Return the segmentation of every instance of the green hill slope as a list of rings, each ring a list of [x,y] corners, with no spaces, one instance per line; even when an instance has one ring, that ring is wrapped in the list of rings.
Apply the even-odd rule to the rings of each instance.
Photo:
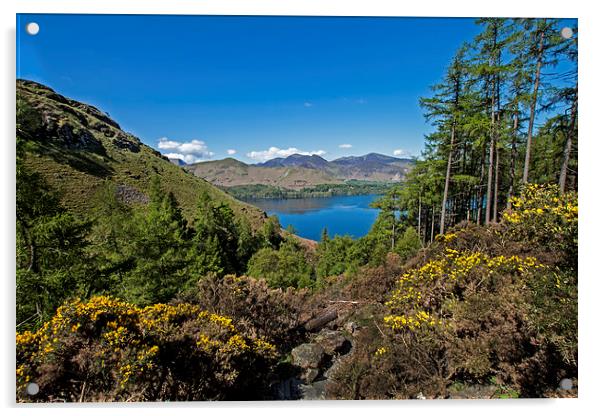
[[[111,181],[116,185],[119,196],[128,203],[137,204],[146,202],[151,178],[158,175],[164,188],[173,192],[188,220],[192,218],[199,194],[206,190],[214,200],[228,203],[236,214],[247,216],[254,226],[260,225],[265,217],[264,213],[256,208],[238,201],[212,185],[177,166],[134,136],[123,131],[118,124],[95,107],[62,96],[46,86],[31,81],[17,80],[17,97],[19,134],[31,144],[26,160],[27,165],[44,176],[47,182],[60,193],[63,204],[72,211],[86,213],[93,207],[94,195],[105,180]]]

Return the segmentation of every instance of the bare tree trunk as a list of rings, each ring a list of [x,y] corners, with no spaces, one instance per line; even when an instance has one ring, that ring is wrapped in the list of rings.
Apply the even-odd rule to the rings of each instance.
[[[492,190],[494,167],[494,162],[496,142],[495,138],[496,136],[495,127],[495,84],[492,89],[491,114],[491,133],[489,151],[488,178],[487,177],[486,203],[485,220],[485,224],[489,224],[491,216],[492,203]]]
[[[492,221],[496,224],[498,217],[498,200],[499,178],[499,168],[500,150],[496,146],[495,155],[495,181],[494,185],[493,206]]]
[[[530,113],[527,137],[525,160],[522,183],[528,183],[530,158],[534,121],[537,103],[537,99],[540,80],[541,69],[543,61],[545,31],[542,29],[540,34],[540,38],[538,52],[538,56],[537,60],[533,94],[530,105]],[[546,21],[544,18],[544,25]]]
[[[560,192],[562,195],[565,191],[566,185],[566,180],[571,151],[572,145],[572,141],[573,133],[575,130],[576,119],[577,109],[577,91],[572,105],[570,121],[569,128],[566,135],[566,140],[564,152],[564,157],[563,162],[561,168],[559,182]]]
[[[492,181],[494,161],[495,143],[493,137],[490,143],[489,157],[488,176],[487,182],[486,201],[485,220],[485,224],[489,224],[491,216],[491,211],[492,189]]]
[[[511,205],[511,199],[514,195],[514,188],[516,164],[517,150],[517,140],[518,126],[519,114],[517,110],[514,115],[514,122],[513,127],[511,147],[510,170],[510,183],[508,192],[507,201],[506,207],[509,209]]]
[[[394,249],[395,243],[395,222],[396,220],[395,215],[395,211],[393,211],[392,228],[392,232],[391,247],[391,251],[395,250]]]
[[[476,221],[477,225],[481,225],[483,194],[483,189],[482,189],[485,172],[485,155],[486,157],[485,145],[483,145],[480,166],[480,175],[478,191],[477,199],[478,197],[477,206],[477,217]]]
[[[421,201],[421,197],[419,194],[419,198],[418,217],[418,226],[417,226],[419,238],[421,241],[422,243],[421,226],[421,207],[422,209]]]
[[[431,234],[430,238],[431,244],[434,240],[435,220],[435,210],[433,206],[432,210],[431,219]]]
[[[451,131],[450,146],[448,157],[444,190],[442,203],[440,224],[440,228],[439,233],[444,234],[446,213],[446,208],[449,186],[453,153],[453,149],[455,144],[455,126],[452,125]]]

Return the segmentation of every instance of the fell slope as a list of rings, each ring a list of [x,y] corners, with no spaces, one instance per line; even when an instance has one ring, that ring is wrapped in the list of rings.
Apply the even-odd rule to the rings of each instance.
[[[188,219],[192,220],[199,195],[206,190],[213,200],[226,202],[237,215],[245,215],[253,226],[260,226],[266,214],[254,207],[236,200],[207,182],[175,165],[155,150],[144,144],[136,137],[123,131],[115,121],[95,107],[61,96],[48,87],[32,81],[17,80],[18,134],[31,144],[26,159],[27,165],[44,176],[48,183],[60,193],[63,205],[76,212],[87,213],[93,208],[95,195],[104,181],[111,181],[116,185],[119,196],[128,203],[137,204],[146,203],[152,177],[158,175],[164,189],[173,192]]]

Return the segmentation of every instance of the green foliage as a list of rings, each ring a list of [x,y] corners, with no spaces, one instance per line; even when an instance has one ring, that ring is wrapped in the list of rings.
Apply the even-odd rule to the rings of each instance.
[[[537,276],[528,283],[530,292],[529,305],[530,309],[529,326],[538,333],[543,342],[559,353],[564,365],[577,366],[578,334],[578,295],[577,274],[573,271],[565,271],[557,269]]]
[[[403,233],[403,235],[397,240],[394,251],[396,253],[400,256],[400,261],[405,261],[409,259],[415,255],[422,246],[419,235],[416,230],[412,227],[407,227]]]
[[[350,236],[336,236],[331,239],[323,239],[318,247],[317,254],[317,259],[316,272],[319,284],[324,286],[326,277],[339,275],[348,272],[352,273],[356,271],[359,265],[354,248],[357,243]]]
[[[135,259],[135,266],[127,274],[124,279],[126,299],[139,304],[149,304],[168,301],[182,288],[187,286],[191,277],[187,271],[188,261],[187,257],[188,237],[190,232],[174,197],[172,193],[164,193],[161,188],[157,177],[152,183],[150,201],[145,211],[138,213],[134,219],[134,228],[132,237],[129,243],[129,255]]]
[[[280,231],[280,224],[278,219],[275,215],[267,218],[262,227],[259,233],[261,237],[262,241],[262,247],[277,249],[282,242],[282,237]]]
[[[66,297],[74,295],[87,295],[96,281],[94,268],[90,257],[86,253],[87,243],[86,239],[90,226],[89,222],[77,219],[60,205],[58,198],[50,189],[42,177],[36,173],[29,170],[23,163],[23,154],[26,143],[17,137],[17,182],[16,205],[17,227],[16,243],[17,265],[16,291],[17,299],[17,324],[37,325],[46,319]]]
[[[248,272],[249,276],[257,278],[264,278],[271,287],[276,287],[285,288],[290,287],[297,288],[310,287],[314,285],[314,281],[313,270],[306,258],[298,243],[291,238],[283,242],[278,250],[269,247],[263,248],[253,255],[249,263]]]
[[[576,154],[577,146],[577,35],[569,39],[561,38],[559,21],[555,19],[521,19],[483,18],[476,21],[481,29],[471,42],[460,46],[441,82],[434,85],[432,94],[420,100],[426,118],[437,129],[425,138],[426,143],[422,158],[410,174],[401,193],[401,208],[407,210],[409,225],[416,226],[423,241],[431,240],[446,227],[468,220],[481,224],[499,221],[501,212],[517,192],[519,185],[527,181],[538,183],[566,183],[566,189],[576,189],[578,167]],[[534,129],[536,115],[543,120],[539,129]],[[556,71],[562,61],[565,72]],[[527,177],[520,181],[522,170]]]
[[[533,142],[533,165],[530,171],[530,176],[533,182],[542,184],[549,183],[558,183],[560,172],[557,166],[561,166],[564,155],[565,145],[568,134],[573,134],[571,150],[573,153],[568,166],[571,180],[570,189],[576,189],[577,185],[576,181],[578,172],[578,163],[576,155],[578,147],[577,138],[571,130],[570,121],[565,113],[558,116],[550,118],[546,122],[539,130]]]

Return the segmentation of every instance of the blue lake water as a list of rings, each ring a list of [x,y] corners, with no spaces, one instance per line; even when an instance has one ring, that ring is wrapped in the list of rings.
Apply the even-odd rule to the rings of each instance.
[[[367,234],[378,215],[379,210],[369,207],[370,203],[379,197],[378,195],[359,195],[355,196],[344,196],[292,199],[262,199],[247,201],[268,213],[268,215],[277,215],[283,228],[292,225],[299,236],[314,240],[320,240],[322,231],[326,226],[330,237],[337,235],[349,235],[356,239]]]

